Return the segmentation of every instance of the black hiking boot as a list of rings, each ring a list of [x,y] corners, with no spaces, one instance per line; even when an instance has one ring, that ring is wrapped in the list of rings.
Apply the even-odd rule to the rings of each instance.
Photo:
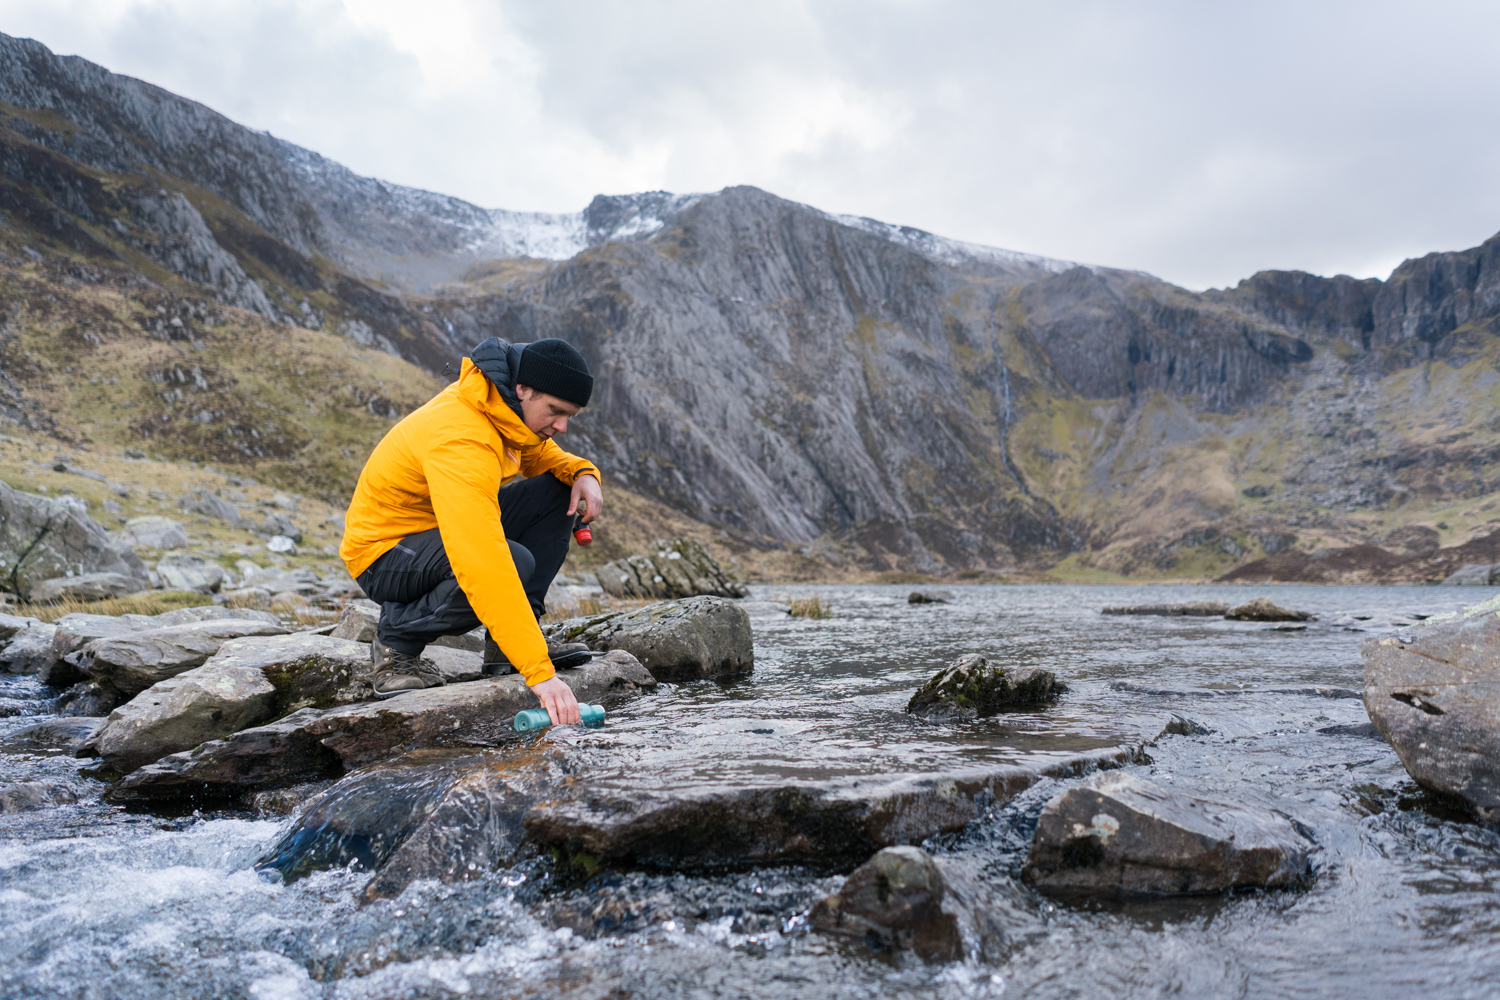
[[[401,653],[384,646],[377,637],[372,643],[372,665],[369,679],[376,699],[386,699],[406,692],[444,685],[445,680],[435,664],[418,656]]]
[[[555,669],[566,669],[578,667],[590,661],[592,654],[585,643],[558,643],[549,641],[547,645],[548,653]],[[500,676],[514,672],[514,668],[508,659],[486,632],[482,671],[484,677]]]

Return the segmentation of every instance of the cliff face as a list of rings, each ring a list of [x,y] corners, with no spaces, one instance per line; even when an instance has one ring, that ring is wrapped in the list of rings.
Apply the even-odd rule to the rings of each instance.
[[[141,283],[251,311],[272,322],[332,332],[440,373],[482,337],[564,337],[580,347],[597,369],[596,403],[576,422],[570,446],[601,461],[611,482],[660,501],[748,544],[796,547],[811,557],[935,573],[1059,566],[1058,572],[1211,575],[1273,555],[1354,546],[1430,531],[1445,552],[1485,525],[1486,497],[1500,486],[1500,427],[1493,420],[1500,307],[1500,236],[1475,249],[1407,261],[1385,281],[1263,271],[1233,288],[1193,294],[1147,275],[972,246],[874,220],[836,217],[744,186],[708,195],[600,196],[578,214],[511,213],[361,177],[314,153],[240,126],[195,103],[28,41],[0,38],[0,245],[61,260],[85,280]]]

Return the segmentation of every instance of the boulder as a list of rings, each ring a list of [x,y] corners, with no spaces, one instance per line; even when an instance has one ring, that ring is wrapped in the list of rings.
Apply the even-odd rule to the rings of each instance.
[[[541,743],[500,753],[475,753],[474,749],[420,750],[351,773],[313,799],[278,843],[256,864],[259,871],[276,870],[287,883],[315,870],[346,867],[354,860],[375,874],[364,891],[366,899],[394,897],[416,878],[452,882],[481,876],[515,862],[525,841],[521,817],[533,804],[565,787],[568,773],[561,753]]]
[[[908,604],[952,603],[955,598],[953,592],[946,590],[926,589],[911,592],[908,597]]]
[[[441,746],[457,739],[501,739],[510,729],[511,718],[522,709],[537,707],[537,699],[518,674],[409,692],[388,700],[326,709],[306,708],[271,723],[205,743],[190,752],[174,754],[129,774],[106,794],[114,802],[143,802],[201,795],[216,799],[340,775],[412,748]],[[656,680],[631,656],[617,650],[586,665],[558,673],[580,701],[597,702],[656,687]]]
[[[94,640],[83,647],[80,668],[91,677],[109,682],[124,694],[137,694],[162,681],[202,664],[229,640],[249,636],[281,636],[288,630],[280,624],[245,618],[230,618],[187,623]]]
[[[1269,598],[1257,598],[1243,605],[1234,608],[1225,613],[1225,618],[1231,620],[1270,622],[1302,622],[1313,620],[1315,616],[1308,612],[1287,609],[1277,606]]]
[[[422,658],[434,664],[441,673],[446,683],[460,683],[480,679],[483,675],[483,658],[482,653],[470,650],[435,644],[431,644],[423,651]]]
[[[717,597],[701,596],[652,605],[627,613],[613,613],[565,621],[542,628],[549,641],[586,643],[593,650],[623,649],[633,654],[658,680],[681,681],[732,676],[753,670],[753,641],[748,614],[734,602]]]
[[[1460,616],[1415,628],[1408,643],[1396,638],[1375,638],[1364,642],[1364,703],[1369,717],[1381,736],[1393,747],[1410,776],[1425,788],[1463,801],[1483,822],[1500,822],[1500,616],[1487,603]]]
[[[172,553],[160,560],[155,568],[167,589],[187,591],[207,594],[217,592],[225,580],[225,572],[222,567],[199,556],[185,553]]]
[[[251,563],[252,570],[247,570],[241,584],[245,587],[254,587],[265,591],[270,594],[289,592],[310,596],[319,593],[323,588],[314,571],[305,568],[289,570],[275,569],[262,569]]]
[[[53,661],[53,646],[57,629],[55,625],[33,620],[31,624],[11,637],[0,652],[0,665],[11,674],[40,674],[49,669]]]
[[[1205,601],[1199,602],[1114,606],[1101,609],[1105,615],[1187,616],[1194,617],[1212,617],[1223,616],[1229,612],[1229,606],[1226,602]]]
[[[142,589],[141,581],[135,577],[113,572],[100,572],[53,578],[39,582],[31,591],[30,600],[36,603],[48,603],[68,598],[84,601],[105,600],[137,592]]]
[[[908,713],[931,718],[964,718],[987,717],[1009,709],[1030,708],[1056,700],[1067,689],[1051,672],[1037,668],[1004,668],[977,654],[967,654],[937,673],[912,696],[906,709]]]
[[[38,623],[37,619],[29,617],[16,616],[0,613],[0,645],[32,625]]]
[[[369,647],[324,636],[293,634],[280,636],[230,639],[204,664],[157,683],[111,713],[95,742],[100,756],[115,769],[127,772],[164,757],[232,734],[285,713],[308,707],[323,708],[363,701],[371,696],[363,675],[369,670]]]
[[[106,682],[89,679],[71,685],[53,702],[53,709],[59,716],[78,717],[104,717],[126,700],[126,696]],[[92,750],[86,755],[93,756]]]
[[[354,602],[344,607],[331,635],[337,638],[363,643],[370,643],[375,640],[380,606],[367,602]]]
[[[83,755],[85,745],[89,743],[102,725],[104,720],[99,718],[56,718],[13,731],[0,741],[0,752],[10,753]]]
[[[891,952],[912,952],[926,961],[947,962],[963,959],[965,950],[957,916],[943,908],[947,888],[937,862],[921,848],[903,845],[883,849],[849,875],[840,890],[815,904],[808,917],[812,927],[825,933],[852,938],[876,950]]]
[[[1035,830],[1022,876],[1027,882],[1046,892],[1116,896],[1208,893],[1237,888],[1285,888],[1305,885],[1312,877],[1311,856],[1316,847],[1288,818],[1268,810],[1195,798],[1121,771],[1100,773],[1048,800]]]
[[[744,582],[724,571],[699,541],[680,538],[675,540],[658,540],[652,543],[652,552],[605,564],[596,574],[601,589],[612,596],[629,598],[674,599],[702,595],[735,598],[747,597],[748,589]]]
[[[1442,586],[1490,586],[1500,581],[1500,564],[1465,564],[1440,582]]]
[[[260,621],[279,626],[279,620],[276,616],[259,611],[209,605],[181,608],[154,616],[131,614],[112,616],[84,613],[72,613],[56,619],[57,629],[49,662],[40,672],[40,680],[54,687],[66,687],[84,682],[89,677],[79,666],[82,648],[90,642],[102,638],[122,636],[141,631],[194,622],[233,619]]]
[[[106,530],[88,516],[83,505],[72,498],[57,500],[20,492],[0,482],[0,585],[28,600],[37,584],[72,574],[111,573],[126,577],[139,577],[137,589],[144,589],[150,585],[144,574],[138,574]]]
[[[237,505],[216,495],[207,489],[201,488],[187,492],[177,499],[178,507],[185,512],[197,514],[216,519],[241,527],[247,524]]]
[[[473,653],[482,653],[485,645],[486,631],[482,626],[465,633],[457,635],[439,637],[431,642],[428,648],[446,648]]]
[[[188,544],[188,537],[180,524],[170,518],[152,515],[129,519],[118,534],[120,539],[130,545],[161,550],[168,550],[182,548]]]
[[[303,539],[302,533],[285,513],[274,511],[267,514],[255,529],[258,534],[267,537],[283,536],[288,538],[294,543],[300,543]]]

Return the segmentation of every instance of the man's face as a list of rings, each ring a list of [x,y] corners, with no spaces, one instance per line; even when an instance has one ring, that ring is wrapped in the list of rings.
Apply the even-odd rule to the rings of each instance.
[[[568,419],[582,409],[578,405],[554,396],[536,391],[525,385],[516,385],[516,394],[521,403],[524,424],[541,438],[546,439],[566,432]]]

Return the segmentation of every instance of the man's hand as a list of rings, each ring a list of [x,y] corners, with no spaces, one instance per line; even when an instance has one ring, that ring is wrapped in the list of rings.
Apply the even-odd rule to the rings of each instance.
[[[579,500],[583,499],[587,504],[587,510],[582,519],[583,523],[590,523],[602,513],[603,505],[601,486],[598,479],[590,474],[581,474],[576,478],[571,490],[569,505],[569,515],[575,513],[578,508]]]
[[[553,724],[575,724],[581,721],[580,711],[575,695],[569,686],[555,676],[530,687],[547,711]]]

